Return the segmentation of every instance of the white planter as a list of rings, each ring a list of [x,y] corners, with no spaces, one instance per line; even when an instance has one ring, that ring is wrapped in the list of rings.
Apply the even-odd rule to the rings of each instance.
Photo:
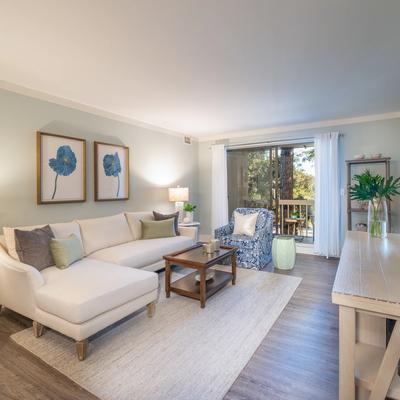
[[[183,221],[185,223],[192,223],[193,221],[193,212],[190,212],[186,211],[185,213],[185,217]]]

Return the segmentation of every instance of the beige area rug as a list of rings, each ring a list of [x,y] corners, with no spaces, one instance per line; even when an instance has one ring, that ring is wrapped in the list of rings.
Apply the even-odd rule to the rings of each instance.
[[[289,301],[300,282],[299,278],[252,270],[238,269],[237,286],[228,285],[208,300],[205,309],[200,309],[200,302],[173,294],[167,300],[162,289],[155,317],[147,318],[145,311],[94,338],[90,343],[88,359],[80,363],[77,359],[73,343],[70,339],[49,330],[39,339],[34,338],[31,329],[26,329],[11,336],[13,340],[102,400],[218,400],[223,398]]]

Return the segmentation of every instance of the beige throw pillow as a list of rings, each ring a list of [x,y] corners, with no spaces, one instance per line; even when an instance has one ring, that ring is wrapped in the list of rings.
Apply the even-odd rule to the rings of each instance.
[[[55,263],[58,268],[62,269],[66,268],[73,263],[83,258],[84,254],[82,244],[80,240],[75,234],[70,234],[67,238],[61,239],[52,239],[50,242],[50,249]]]
[[[174,218],[164,220],[160,221],[141,221],[142,227],[142,239],[150,239],[159,238],[172,237],[176,236],[175,231],[174,222]]]
[[[235,211],[234,214],[234,228],[233,235],[239,235],[254,236],[256,225],[257,220],[259,213],[257,212],[245,215]]]

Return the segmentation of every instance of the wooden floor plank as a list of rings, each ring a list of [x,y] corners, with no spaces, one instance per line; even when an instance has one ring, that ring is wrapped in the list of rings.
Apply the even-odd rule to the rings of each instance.
[[[338,260],[306,255],[299,255],[295,267],[292,271],[274,271],[283,274],[298,276],[304,278],[287,306],[225,397],[225,400],[270,400],[308,400],[313,399],[336,400],[338,396],[338,308],[331,303],[331,291],[337,267]]]
[[[307,255],[299,255],[293,271],[275,272],[302,277],[303,279],[295,294],[269,333],[226,395],[225,400],[288,400],[317,399],[332,400],[338,398],[338,314],[337,307],[331,304],[330,295],[338,261]],[[0,400],[55,400],[93,400],[97,398],[42,361],[13,342],[8,336],[31,325],[30,321],[4,308],[0,314]],[[271,265],[266,270],[272,270]]]

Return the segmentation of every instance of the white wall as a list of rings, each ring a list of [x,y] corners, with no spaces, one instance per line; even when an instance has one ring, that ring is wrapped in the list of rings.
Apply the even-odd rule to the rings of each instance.
[[[289,132],[282,134],[267,135],[254,137],[237,138],[224,141],[229,144],[238,143],[248,143],[266,140],[280,140],[309,137],[313,137],[319,133],[334,131],[338,131],[343,134],[340,146],[342,162],[341,174],[342,188],[346,188],[345,164],[344,160],[353,158],[354,154],[360,154],[381,153],[392,158],[392,175],[396,176],[400,176],[400,119],[391,119],[380,121],[363,123],[324,128]],[[201,225],[201,232],[205,234],[209,234],[211,229],[210,220],[210,204],[211,171],[210,167],[211,161],[210,152],[210,146],[215,142],[199,142],[199,214]],[[393,232],[400,233],[400,196],[394,200],[392,207],[393,215],[392,213]],[[346,203],[345,194],[342,198],[341,226],[342,234],[342,241],[347,228]]]
[[[168,202],[167,188],[178,184],[190,187],[190,200],[197,203],[197,163],[198,151],[196,142],[192,145],[185,145],[182,138],[172,136],[47,102],[9,92],[0,89],[0,158],[1,162],[0,175],[0,226],[12,226],[50,222],[68,221],[72,219],[108,215],[126,210],[151,210],[155,209],[167,211],[173,209],[173,204]],[[68,204],[36,205],[36,134],[37,130],[87,139],[87,157],[88,199],[85,203]],[[93,202],[93,144],[95,140],[109,143],[122,144],[130,147],[130,201]]]

